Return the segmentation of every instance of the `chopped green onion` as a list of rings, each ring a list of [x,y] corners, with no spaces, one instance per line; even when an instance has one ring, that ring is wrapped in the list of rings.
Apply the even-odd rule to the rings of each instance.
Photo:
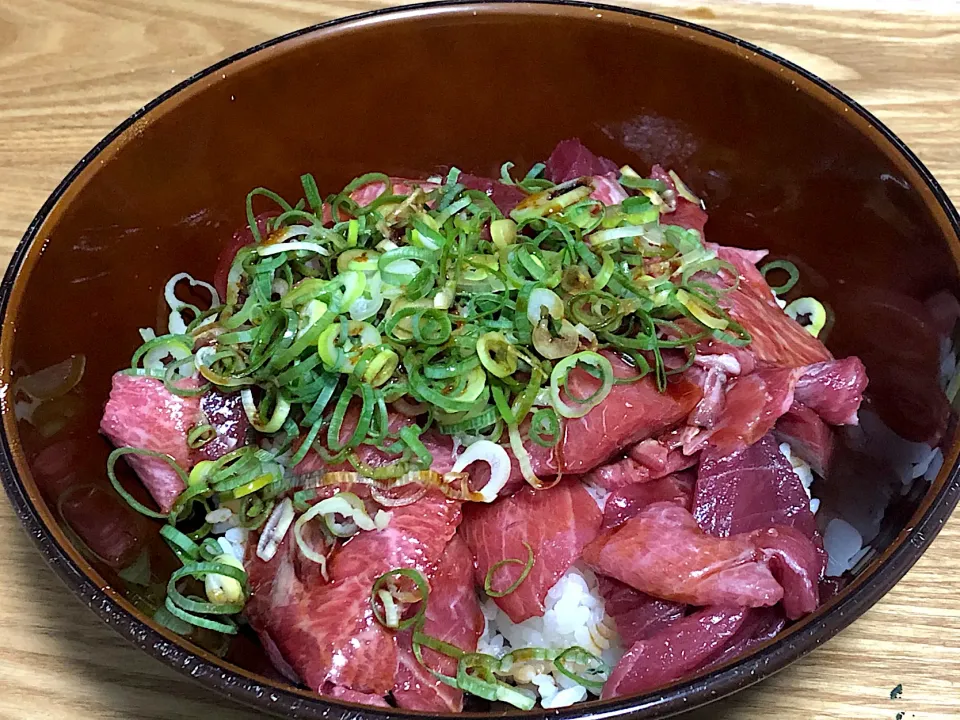
[[[534,553],[532,547],[525,541],[521,542],[527,550],[528,556],[526,561],[514,558],[509,558],[499,561],[491,566],[486,575],[483,586],[485,592],[489,597],[499,598],[510,594],[516,590],[523,582],[527,578],[535,563]],[[517,579],[506,588],[499,591],[493,589],[493,584],[497,571],[508,565],[520,565],[524,567]]]
[[[589,688],[599,689],[608,678],[611,668],[598,657],[578,646],[574,646],[567,649],[554,660],[554,664],[558,671],[579,684]]]
[[[586,351],[563,359],[554,368],[550,377],[550,394],[553,406],[557,413],[567,418],[578,418],[584,416],[604,399],[612,387],[614,378],[612,366],[609,360],[601,355],[590,351]],[[568,373],[580,365],[584,365],[596,369],[600,374],[601,386],[587,398],[574,397],[568,389],[566,395],[578,405],[574,406],[569,405],[561,398],[561,390],[566,387]]]
[[[425,578],[419,571],[408,568],[398,568],[381,575],[374,583],[371,590],[371,604],[375,618],[382,626],[395,630],[403,630],[417,625],[425,613],[429,595],[429,586]],[[418,595],[414,602],[418,604],[417,612],[412,616],[406,619],[400,619],[399,612],[395,617],[387,618],[385,612],[384,597],[380,595],[381,590],[385,592],[391,603],[402,602],[397,598],[401,593],[395,582],[404,577],[415,585]]]
[[[827,312],[822,303],[811,297],[804,297],[793,301],[784,308],[784,312],[799,323],[814,337],[818,337],[827,322]]]
[[[766,263],[759,271],[766,280],[769,273],[778,270],[785,271],[788,275],[788,279],[782,284],[778,286],[771,286],[771,290],[777,295],[781,295],[787,293],[795,286],[799,279],[799,272],[795,264],[789,261],[783,260],[777,260]]]
[[[115,464],[119,458],[128,455],[133,455],[160,459],[168,464],[182,480],[185,488],[188,484],[188,477],[185,471],[168,455],[140,448],[125,447],[113,450],[107,458],[107,474],[113,488],[134,510],[148,517],[160,519],[167,519],[167,515],[151,509],[142,504],[123,488],[115,474]]]

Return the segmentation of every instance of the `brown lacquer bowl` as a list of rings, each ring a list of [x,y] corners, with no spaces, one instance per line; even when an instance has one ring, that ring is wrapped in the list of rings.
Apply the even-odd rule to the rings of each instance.
[[[477,175],[494,176],[506,158],[525,168],[546,156],[559,139],[577,136],[595,152],[646,170],[654,161],[676,168],[709,205],[711,240],[724,244],[766,249],[796,262],[802,271],[801,293],[824,298],[836,313],[827,343],[837,356],[858,354],[872,379],[865,408],[890,436],[850,437],[843,459],[819,489],[822,516],[859,512],[872,548],[836,586],[837,592],[821,609],[735,663],[644,696],[589,703],[548,714],[563,717],[661,717],[714,700],[754,683],[812,650],[867,610],[913,565],[948,517],[959,497],[957,428],[941,388],[942,359],[949,370],[958,283],[958,217],[946,196],[917,158],[882,124],[831,86],[772,54],[726,35],[668,18],[604,6],[565,3],[433,4],[366,14],[306,29],[250,49],[198,74],[147,105],[108,136],[69,173],[31,223],[2,282],[2,481],[23,523],[66,584],[113,628],[157,659],[226,695],[269,712],[296,718],[387,718],[387,712],[322,698],[277,679],[255,641],[242,635],[229,649],[199,646],[166,631],[149,619],[174,560],[150,521],[138,516],[111,492],[103,467],[110,447],[96,430],[113,371],[128,365],[139,327],[155,327],[164,320],[162,286],[177,271],[208,278],[218,253],[244,219],[244,196],[260,184],[298,198],[300,173],[312,172],[325,192],[370,169],[415,178],[452,164]],[[926,466],[911,441],[930,441],[942,451]],[[81,380],[67,393],[49,380],[82,370]]]

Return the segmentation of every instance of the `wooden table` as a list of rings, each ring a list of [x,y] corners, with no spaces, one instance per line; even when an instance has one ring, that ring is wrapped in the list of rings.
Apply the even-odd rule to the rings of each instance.
[[[381,0],[314,2],[307,0],[0,0],[0,253],[6,259],[39,206],[70,167],[109,130],[154,96],[196,71],[233,52],[298,27],[387,4]],[[676,0],[658,4],[632,3],[698,21],[758,43],[793,60],[839,86],[876,113],[920,155],[956,202],[960,199],[960,4],[933,0],[902,0],[891,3],[831,0],[818,7],[712,2],[709,8]],[[164,719],[246,720],[257,715],[213,695],[126,644],[71,596],[43,561],[5,503],[0,507],[0,718],[103,719]],[[960,717],[960,521],[954,520],[897,588],[841,636],[771,680],[693,715],[686,720],[858,718],[872,719]],[[848,9],[883,4],[909,9],[941,7],[938,13],[884,14]],[[902,683],[903,697],[892,701],[889,691]]]

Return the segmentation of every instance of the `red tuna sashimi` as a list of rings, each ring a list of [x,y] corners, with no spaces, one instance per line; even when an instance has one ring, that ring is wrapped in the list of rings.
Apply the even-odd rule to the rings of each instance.
[[[655,503],[668,502],[690,510],[693,500],[694,481],[688,472],[683,474],[671,475],[645,483],[631,485],[615,491],[607,498],[604,508],[602,529],[617,527],[636,515],[646,507]]]
[[[528,195],[514,185],[508,185],[500,181],[475,176],[464,173],[459,176],[458,181],[466,188],[483,192],[487,194],[501,212],[506,216]]]
[[[607,206],[619,205],[629,196],[617,180],[610,177],[599,175],[591,177],[591,183],[594,189],[590,196],[591,198],[600,202]]]
[[[795,401],[790,410],[777,421],[774,433],[778,440],[789,444],[794,454],[811,465],[813,471],[822,477],[827,475],[835,446],[835,436],[833,431],[815,411]]]
[[[725,406],[726,390],[728,379],[727,373],[719,367],[710,367],[704,370],[696,365],[686,372],[702,389],[703,397],[689,417],[688,424],[709,429],[717,425],[721,418]]]
[[[168,455],[186,471],[191,467],[191,450],[187,443],[187,432],[196,424],[200,411],[199,397],[182,397],[169,392],[161,380],[118,372],[113,375],[112,387],[99,429],[116,447],[134,447]],[[177,497],[184,489],[184,483],[175,470],[163,459],[131,454],[124,458],[135,471],[162,511],[169,512]]]
[[[801,483],[771,435],[767,435],[753,446],[723,457],[707,452],[702,456],[694,503],[694,515],[701,528],[717,537],[738,536],[751,532],[755,545],[784,589],[783,605],[788,617],[796,618],[814,610],[818,604],[818,584],[825,568],[825,556],[814,516],[809,507],[809,499]]]
[[[844,359],[814,364],[807,367],[796,384],[795,397],[797,401],[817,412],[823,420],[833,425],[855,425],[859,422],[857,415],[867,383],[866,369],[858,357],[849,357]]]
[[[651,478],[650,469],[630,457],[626,457],[603,465],[593,470],[586,475],[589,482],[611,491],[618,490],[627,486],[648,483]]]
[[[671,381],[664,392],[659,392],[654,381],[650,376],[639,381],[615,385],[601,403],[581,418],[564,420],[561,440],[556,447],[546,448],[531,442],[526,445],[535,474],[544,478],[563,473],[583,474],[596,467],[623,449],[640,441],[657,435],[686,417],[700,399],[700,388],[683,376]],[[568,375],[568,387],[577,397],[588,397],[597,387],[597,379],[578,367]],[[611,361],[616,378],[628,378],[637,372],[615,353],[603,353]]]
[[[750,610],[743,625],[720,654],[712,658],[701,670],[711,669],[722,665],[738,657],[751,651],[761,644],[776,637],[785,626],[786,620],[780,608],[773,608],[755,608]]]
[[[382,195],[386,189],[386,183],[382,181],[372,181],[357,188],[350,193],[350,198],[360,206],[367,206]],[[391,177],[391,195],[405,196],[411,194],[415,189],[419,188],[428,193],[440,185],[426,181],[395,177]]]
[[[431,575],[460,519],[459,504],[432,490],[414,504],[393,509],[389,525],[382,531],[361,532],[336,551],[329,565],[331,582],[327,583],[299,554],[289,534],[274,558],[266,564],[251,551],[246,562],[252,594],[245,611],[255,631],[270,638],[282,660],[312,689],[317,690],[330,683],[363,693],[382,695],[394,688],[398,663],[395,638],[373,618],[369,591],[377,577],[391,569],[409,567]],[[308,568],[298,575],[298,568]]]
[[[458,533],[449,542],[436,572],[430,580],[430,594],[423,627],[423,633],[457,647],[465,652],[474,652],[484,627],[484,620],[474,585],[474,562],[472,552]],[[399,657],[397,680],[393,695],[399,707],[426,712],[460,712],[463,708],[463,693],[439,680],[417,660],[412,651],[411,634],[408,630],[398,635]],[[428,667],[449,677],[456,675],[457,660],[424,647],[421,654]]]
[[[798,367],[833,359],[823,344],[783,311],[775,301],[773,293],[755,265],[758,253],[735,248],[711,245],[721,259],[734,264],[741,278],[738,289],[722,294],[718,303],[751,334],[751,342],[748,348],[760,366],[775,367]],[[720,280],[727,286],[733,283],[726,271],[721,271]]]
[[[728,387],[724,401],[723,412],[714,427],[706,436],[709,446],[721,454],[732,452],[754,443],[772,430],[777,421],[793,404],[796,385],[803,372],[801,368],[779,369],[759,370],[749,375],[738,377]]]
[[[695,465],[697,461],[696,456],[684,455],[679,445],[672,446],[670,434],[657,439],[647,439],[629,448],[626,454],[649,470],[650,478],[655,479],[684,470]]]
[[[657,503],[647,507],[618,528],[606,531],[584,549],[583,558],[597,572],[613,577],[641,591],[659,598],[700,606],[715,605],[754,607],[774,605],[783,597],[783,590],[759,556],[750,536],[719,538],[703,533],[688,510],[671,503]]]
[[[727,646],[738,633],[750,611],[746,609],[711,607],[681,619],[649,638],[635,643],[620,660],[603,688],[601,699],[648,692],[679,678],[696,669]]]
[[[319,694],[339,700],[362,705],[367,705],[379,707],[389,708],[390,706],[382,696],[369,693],[361,693],[338,685],[328,684],[319,690]]]
[[[462,532],[476,559],[476,583],[482,586],[492,566],[506,559],[516,559],[525,562],[529,555],[524,541],[533,549],[534,564],[529,574],[516,590],[494,601],[516,624],[531,617],[541,617],[545,611],[544,600],[548,591],[580,556],[584,547],[597,536],[601,522],[601,514],[596,504],[578,480],[566,479],[552,489],[540,490],[527,487],[508,498],[500,499],[491,505],[471,505],[466,508]],[[507,588],[518,578],[523,568],[523,564],[508,564],[497,571],[492,579],[494,590]]]
[[[666,183],[668,189],[676,195],[676,206],[674,211],[661,216],[661,223],[698,231],[703,238],[705,225],[708,219],[708,215],[701,206],[676,194],[676,185],[667,171],[659,165],[654,165],[651,170],[650,178]]]
[[[556,184],[587,176],[604,175],[608,173],[618,173],[618,166],[610,160],[596,155],[582,144],[578,138],[571,138],[558,143],[545,163],[545,177]]]
[[[826,566],[826,554],[823,550],[818,534],[813,539],[795,527],[777,526],[756,532],[750,535],[761,556],[770,568],[777,580],[783,588],[783,609],[788,619],[796,619],[814,611],[819,606],[819,584]]]
[[[628,648],[638,641],[648,638],[684,616],[686,605],[658,599],[641,592],[608,576],[598,575],[598,588],[605,601],[605,613],[614,619],[622,644]]]
[[[813,537],[817,526],[809,505],[810,500],[799,478],[788,461],[780,451],[776,440],[769,433],[752,445],[728,455],[707,449],[702,455],[696,485],[693,514],[701,528],[706,532],[719,537],[726,537],[778,525],[795,526],[808,537]]]

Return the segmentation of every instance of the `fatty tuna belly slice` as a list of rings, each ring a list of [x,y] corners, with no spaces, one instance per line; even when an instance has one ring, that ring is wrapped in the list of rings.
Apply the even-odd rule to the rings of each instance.
[[[394,637],[375,620],[370,603],[371,578],[362,576],[325,584],[317,572],[303,583],[298,576],[300,562],[292,538],[288,535],[270,563],[264,563],[253,554],[246,562],[252,594],[245,611],[252,627],[258,632],[264,645],[272,645],[271,661],[286,675],[294,673],[312,690],[319,692],[333,684],[359,692],[382,696],[392,688],[397,668],[397,652]]]
[[[758,366],[790,368],[800,367],[833,359],[824,345],[784,312],[775,301],[772,291],[755,265],[766,253],[730,247],[711,245],[721,259],[731,263],[739,272],[740,282],[738,288],[722,295],[719,300],[721,306],[741,325],[750,333],[751,341],[747,348],[755,358]],[[732,282],[725,270],[719,278],[728,287]]]
[[[474,584],[474,562],[472,552],[458,533],[448,543],[436,572],[430,580],[430,596],[424,620],[423,633],[457,647],[465,652],[474,652],[484,627],[484,620]],[[412,649],[410,630],[398,634],[399,663],[393,697],[400,708],[428,712],[460,712],[463,708],[463,692],[436,679],[430,669],[452,678],[457,674],[457,660],[423,646],[422,657],[427,668],[417,660]]]
[[[653,379],[649,376],[636,382],[614,385],[604,400],[581,418],[567,419],[562,422],[562,437],[557,447],[546,448],[531,442],[525,444],[535,473],[543,479],[562,473],[581,474],[590,471],[621,451],[645,439],[656,436],[685,418],[702,398],[700,388],[683,375],[669,382],[664,392],[658,390]],[[598,381],[579,367],[569,373],[568,386],[577,397],[588,397],[597,387]],[[636,370],[616,354],[604,352],[605,356],[610,360],[616,377],[628,378],[636,375]]]
[[[200,412],[200,401],[198,397],[182,397],[169,392],[161,381],[153,378],[129,375],[119,372],[113,375],[111,391],[99,429],[115,446],[139,448],[168,455],[184,470],[190,469],[191,451],[187,443],[188,430],[195,424]],[[185,488],[183,480],[164,459],[130,454],[124,458],[134,470],[163,512],[169,512],[176,498]]]
[[[201,396],[184,397],[170,392],[161,380],[118,372],[113,375],[111,392],[101,420],[100,431],[117,447],[139,448],[168,455],[186,472],[201,459],[215,459],[245,443],[249,426],[238,395],[227,395],[211,389]],[[184,483],[178,474],[167,462],[159,458],[129,454],[124,457],[164,513],[169,512],[178,495],[184,490]],[[189,430],[199,424],[210,424],[215,432],[214,438],[199,449],[190,449],[187,440]],[[195,381],[185,381],[195,387]]]
[[[491,505],[470,505],[466,510],[461,531],[476,560],[476,582],[482,586],[491,568],[502,560],[513,559],[521,561],[502,566],[493,574],[492,587],[496,590],[505,590],[518,579],[528,556],[527,543],[532,551],[534,560],[532,568],[527,576],[513,592],[494,600],[515,624],[544,614],[544,601],[549,590],[580,556],[583,549],[598,533],[602,519],[599,508],[580,482],[574,478],[567,478],[553,488],[540,490],[528,487],[507,498],[502,498]]]
[[[331,684],[362,693],[384,695],[395,687],[398,663],[398,655],[395,637],[375,620],[370,601],[371,588],[379,575],[400,567],[413,568],[430,577],[460,520],[459,504],[431,491],[414,504],[393,509],[389,525],[382,531],[363,531],[336,551],[329,563],[330,581],[326,583],[314,564],[301,556],[289,532],[273,560],[262,562],[252,550],[246,563],[253,595],[245,610],[252,626],[262,636],[267,635],[280,657],[313,691],[321,691]]]

